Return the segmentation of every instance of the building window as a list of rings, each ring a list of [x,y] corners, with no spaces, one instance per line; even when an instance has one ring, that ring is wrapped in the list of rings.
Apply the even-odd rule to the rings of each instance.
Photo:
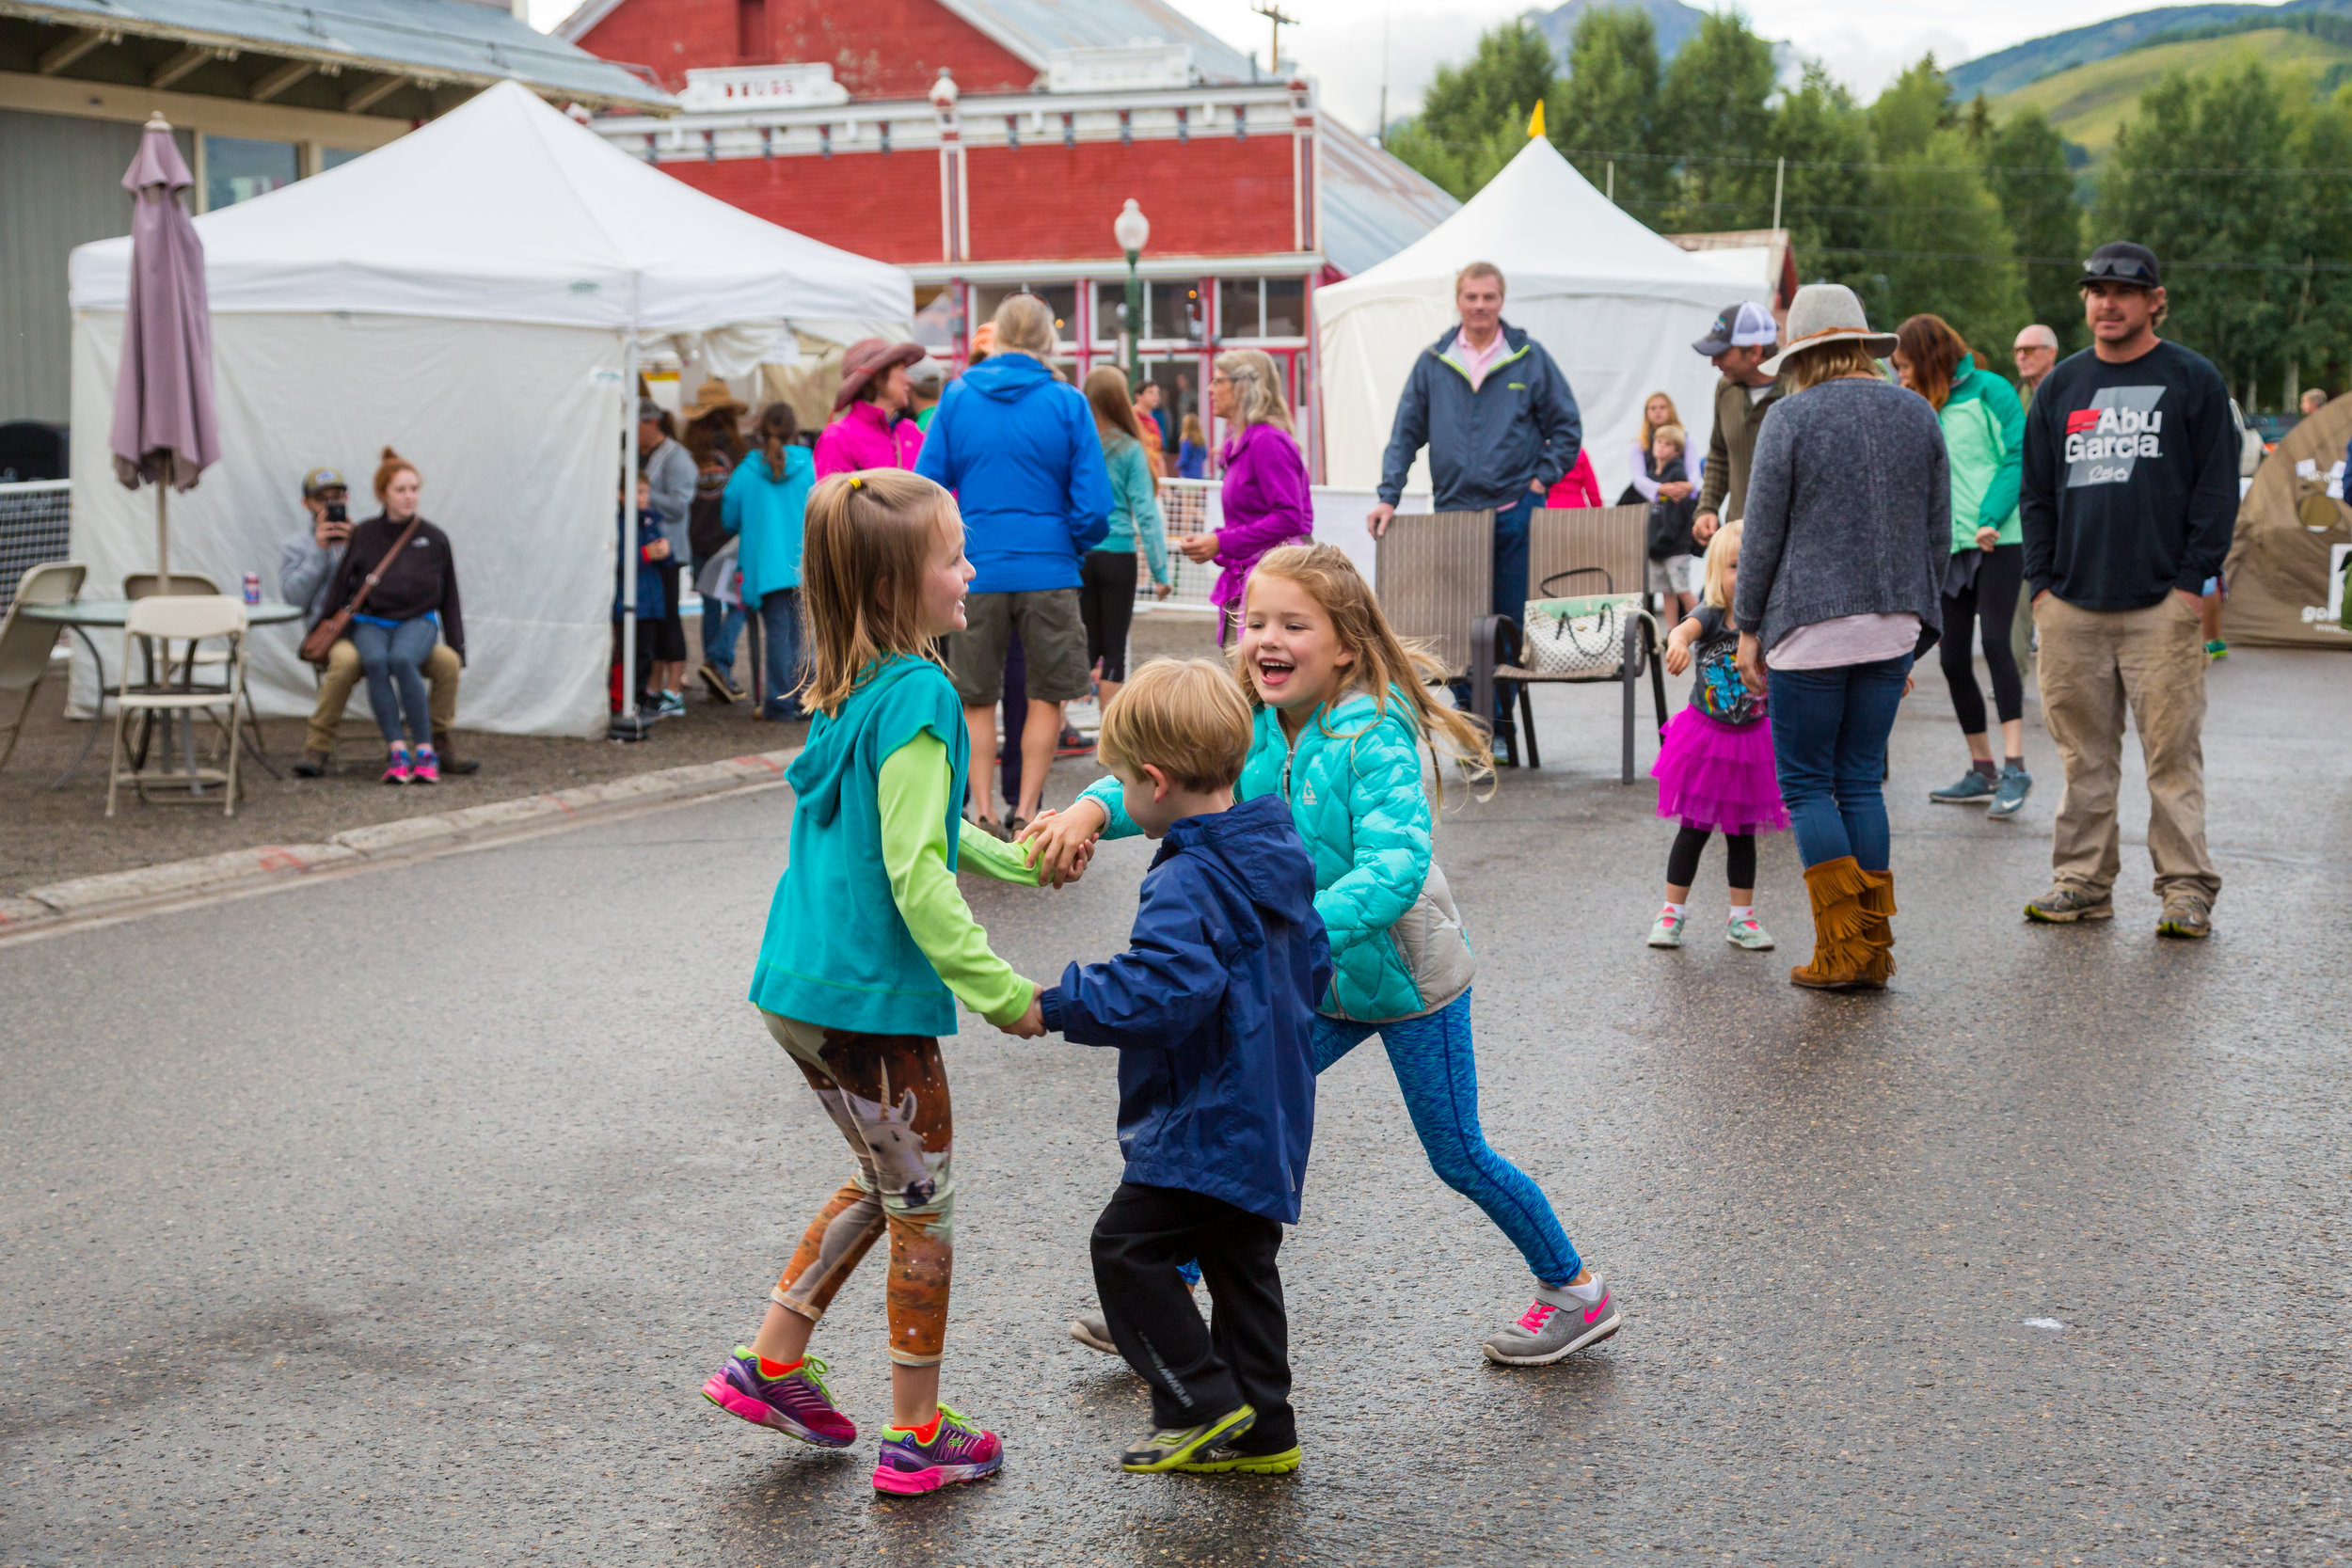
[[[292,184],[299,178],[298,149],[295,144],[209,135],[203,141],[207,211],[216,211]]]
[[[327,147],[321,149],[320,161],[320,171],[324,172],[356,160],[366,154],[361,150]]]
[[[738,0],[739,58],[745,63],[765,63],[770,48],[765,0]]]
[[[1038,285],[980,285],[974,290],[976,321],[993,320],[995,311],[1007,297],[1018,293],[1031,293],[1042,300],[1053,313],[1058,341],[1074,347],[1077,329],[1077,283],[1068,282]]]
[[[1305,334],[1305,292],[1303,279],[1293,277],[1242,277],[1218,280],[1218,334],[1220,341],[1300,338]]]
[[[946,359],[956,355],[962,336],[962,322],[957,307],[958,286],[951,284],[917,286],[915,293],[914,340],[935,357]]]

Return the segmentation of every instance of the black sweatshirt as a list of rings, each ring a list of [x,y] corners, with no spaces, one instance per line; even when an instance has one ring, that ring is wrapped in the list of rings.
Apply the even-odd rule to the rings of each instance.
[[[2225,383],[2209,360],[2175,344],[2160,341],[2153,350],[2127,363],[2107,364],[2087,349],[2059,363],[2037,389],[2026,416],[2020,503],[2026,577],[2034,594],[2047,589],[2071,605],[2095,610],[2130,610],[2154,605],[2174,589],[2199,594],[2206,579],[2218,573],[2230,547],[2238,503],[2238,439]]]
[[[450,541],[437,526],[421,519],[415,534],[400,553],[400,560],[385,564],[358,614],[403,622],[438,612],[442,641],[464,660],[465,641],[457,579]],[[367,573],[377,568],[406,525],[393,523],[382,515],[356,525],[327,600],[329,615],[350,602]]]

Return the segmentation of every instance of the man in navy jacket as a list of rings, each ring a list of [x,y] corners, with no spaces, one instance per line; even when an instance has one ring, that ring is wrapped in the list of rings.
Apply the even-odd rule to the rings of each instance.
[[[1491,262],[1472,262],[1456,277],[1456,305],[1461,321],[1416,358],[1398,405],[1369,528],[1376,539],[1386,532],[1415,457],[1424,445],[1429,449],[1435,505],[1439,511],[1494,510],[1492,612],[1518,620],[1528,596],[1529,526],[1532,512],[1550,487],[1574,465],[1581,446],[1581,416],[1568,382],[1547,350],[1523,331],[1501,321],[1505,279]],[[1510,717],[1498,689],[1497,735],[1510,734]],[[1468,705],[1468,686],[1457,689],[1457,703]]]

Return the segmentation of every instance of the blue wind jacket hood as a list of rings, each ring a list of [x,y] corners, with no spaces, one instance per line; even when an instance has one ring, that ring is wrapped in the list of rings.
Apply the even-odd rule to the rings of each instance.
[[[1114,1046],[1120,1050],[1119,1131],[1129,1181],[1195,1191],[1284,1223],[1296,1223],[1312,1132],[1314,1003],[1331,980],[1331,954],[1314,901],[1314,869],[1282,800],[1266,795],[1217,814],[1184,818],[1170,827],[1142,887],[1129,951],[1104,964],[1068,966],[1060,983],[1041,998],[1045,1023],[1074,1043]]]
[[[966,526],[967,553],[977,571],[969,591],[974,594],[1077,588],[1083,556],[1106,537],[1115,501],[1098,430],[1085,397],[1029,355],[994,356],[950,383],[931,420],[914,470],[955,493]]]

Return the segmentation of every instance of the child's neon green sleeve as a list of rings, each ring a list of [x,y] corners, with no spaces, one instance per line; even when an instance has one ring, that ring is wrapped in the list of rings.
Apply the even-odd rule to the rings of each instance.
[[[882,855],[895,904],[912,937],[950,990],[968,1008],[996,1024],[1009,1023],[1028,1008],[1035,988],[989,948],[985,930],[975,920],[945,860],[951,776],[946,745],[928,730],[918,733],[886,759],[879,773],[877,797]],[[959,862],[1001,879],[1036,885],[1037,878],[1017,849],[963,822],[959,837]]]

